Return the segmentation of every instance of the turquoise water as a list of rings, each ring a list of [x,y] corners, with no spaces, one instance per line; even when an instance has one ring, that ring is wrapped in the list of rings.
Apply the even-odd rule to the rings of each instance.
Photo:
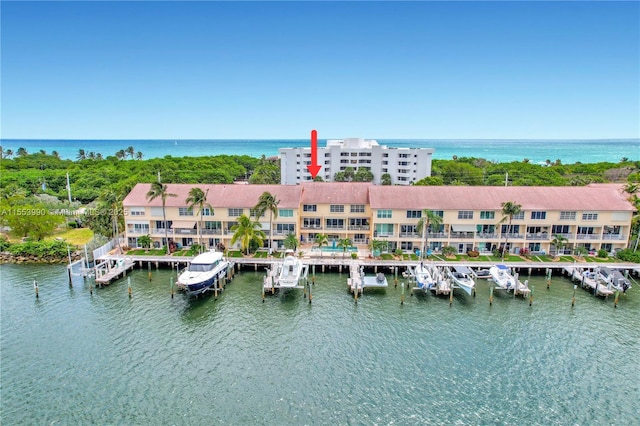
[[[207,297],[190,302],[179,294],[172,300],[169,295],[170,270],[154,271],[151,283],[144,269],[131,274],[133,297],[128,299],[126,279],[90,294],[88,285],[78,277],[70,290],[64,266],[1,265],[1,424],[257,424],[280,425],[315,424],[559,424],[634,424],[638,423],[640,328],[638,287],[622,297],[616,310],[612,300],[597,299],[578,288],[575,308],[571,308],[572,284],[555,276],[548,291],[541,276],[529,279],[536,292],[533,303],[497,292],[492,307],[488,302],[488,282],[480,282],[476,298],[457,293],[451,308],[446,298],[411,296],[400,306],[401,289],[391,286],[384,292],[365,292],[356,305],[346,289],[346,274],[318,275],[311,306],[296,290],[261,301],[261,272],[242,271],[219,298]],[[32,279],[38,278],[40,299],[35,300]]]
[[[554,161],[558,159],[567,164],[578,162],[590,163],[601,162],[617,162],[624,157],[634,160],[640,159],[640,139],[574,140],[476,140],[380,139],[379,143],[394,147],[435,148],[434,159],[451,159],[455,156],[460,157],[476,157],[498,162],[519,161],[527,158],[533,163],[543,163],[547,160]],[[79,150],[101,152],[105,157],[130,146],[143,153],[144,158],[160,158],[167,155],[178,156],[191,156],[233,154],[258,157],[262,155],[276,156],[280,147],[308,147],[310,143],[309,139],[288,140],[119,140],[27,140],[1,139],[0,143],[5,150],[10,149],[15,152],[22,146],[30,153],[44,150],[49,153],[55,150],[65,159],[76,159]],[[320,139],[319,146],[324,146],[326,140]]]

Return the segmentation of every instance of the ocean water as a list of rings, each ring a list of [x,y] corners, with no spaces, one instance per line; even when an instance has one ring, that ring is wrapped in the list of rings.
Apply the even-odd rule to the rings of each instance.
[[[26,424],[239,425],[386,424],[409,425],[440,424],[562,425],[637,424],[640,393],[640,299],[637,287],[622,296],[617,309],[611,300],[596,299],[581,289],[577,289],[575,307],[571,308],[572,283],[555,276],[548,291],[541,275],[529,277],[535,296],[532,307],[527,301],[496,291],[493,306],[488,303],[488,282],[479,281],[476,299],[460,292],[450,308],[447,298],[411,296],[400,306],[401,289],[390,286],[385,292],[365,292],[356,305],[346,288],[347,274],[329,273],[318,276],[310,305],[298,290],[261,299],[262,272],[242,271],[217,300],[211,296],[189,301],[181,293],[170,299],[170,279],[176,272],[153,269],[151,283],[144,268],[131,273],[132,299],[128,297],[126,279],[90,293],[89,284],[77,276],[69,289],[65,266],[1,265],[0,355],[1,391],[0,423],[8,425]],[[35,298],[32,280],[39,280],[39,300]]]
[[[542,163],[559,159],[566,164],[576,163],[617,162],[625,157],[632,160],[640,160],[640,139],[572,140],[428,140],[420,139],[410,140],[380,139],[378,143],[392,147],[408,147],[431,148],[435,150],[433,159],[451,159],[455,156],[483,158],[491,161],[500,162],[521,161],[526,158],[533,163]],[[102,153],[106,157],[130,146],[143,153],[143,158],[160,158],[168,155],[175,156],[196,156],[230,154],[260,156],[276,156],[280,147],[308,147],[310,143],[309,139],[291,140],[108,140],[25,140],[1,139],[0,144],[4,150],[10,149],[16,152],[21,146],[31,153],[43,150],[49,153],[55,150],[65,159],[76,159],[80,149]],[[319,146],[324,146],[326,140],[318,140]]]

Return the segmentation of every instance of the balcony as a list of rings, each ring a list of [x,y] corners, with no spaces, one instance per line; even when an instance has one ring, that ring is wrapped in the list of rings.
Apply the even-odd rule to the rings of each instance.
[[[476,238],[479,239],[495,239],[499,238],[499,235],[497,233],[483,232],[479,232],[476,234]]]
[[[323,229],[323,226],[321,225],[304,225],[303,223],[302,229],[307,229],[305,230],[314,229]]]
[[[605,240],[609,240],[626,241],[626,235],[622,234],[603,234],[602,239]]]
[[[127,230],[127,234],[136,235],[146,235],[150,233],[149,230],[150,232],[149,228],[142,228],[144,229],[136,228],[128,228]]]
[[[464,239],[473,239],[475,234],[475,232],[457,232],[453,231],[455,232],[451,232],[451,238]]]
[[[445,232],[428,232],[427,235],[428,238],[433,239],[445,239],[449,237],[449,234]]]
[[[577,234],[576,237],[577,240],[599,240],[600,238],[599,234]]]
[[[222,230],[218,228],[214,229],[202,229],[202,231],[201,231],[203,235],[220,235],[222,232]]]
[[[368,231],[370,230],[370,226],[368,225],[349,225],[348,230],[356,231],[360,230],[364,231]]]
[[[502,233],[500,236],[501,239],[509,238],[510,239],[523,239],[524,237],[524,235],[519,233]]]
[[[326,225],[326,227],[324,227],[328,230],[344,230],[345,228],[345,226],[343,225]]]
[[[526,239],[529,240],[548,240],[549,238],[549,234],[545,232],[541,232],[539,233],[527,233],[526,235]]]
[[[420,234],[419,234],[415,232],[400,232],[399,235],[400,237],[407,238],[419,238],[421,237]]]

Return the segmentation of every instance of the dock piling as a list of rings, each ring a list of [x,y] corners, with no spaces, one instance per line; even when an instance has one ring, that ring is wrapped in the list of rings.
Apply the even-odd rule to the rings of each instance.
[[[401,295],[401,305],[403,305],[405,300],[405,291],[404,284],[400,287],[402,288]],[[396,279],[397,281],[397,276]]]
[[[172,300],[174,297],[174,280],[172,275],[170,278],[170,293]]]
[[[490,287],[489,296],[490,307],[491,305],[492,307],[493,299],[493,291],[494,287]]]
[[[534,292],[535,286],[532,286],[531,289],[529,296],[529,305],[531,308],[533,300],[534,296]]]
[[[128,296],[130,300],[132,297],[131,279],[130,277],[127,277],[128,291]]]
[[[620,291],[618,290],[616,290],[615,295],[614,304],[614,308],[617,308],[618,303],[619,299],[619,295]]]
[[[148,262],[148,278],[151,283],[152,280],[151,263],[152,262]]]
[[[572,301],[571,306],[574,307],[575,305],[575,297],[577,286],[577,284],[574,284],[573,286],[573,290]]]
[[[39,299],[39,294],[38,283],[36,279],[35,278],[33,282],[35,293],[36,300],[37,299]]]

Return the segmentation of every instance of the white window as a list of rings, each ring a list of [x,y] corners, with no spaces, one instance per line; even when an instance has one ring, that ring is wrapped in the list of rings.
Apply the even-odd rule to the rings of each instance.
[[[574,211],[561,211],[560,214],[560,220],[575,220],[576,216],[576,212]]]
[[[458,211],[458,219],[465,219],[470,220],[468,219],[473,219],[473,211]]]
[[[534,220],[545,220],[546,218],[546,212],[544,211],[532,211],[531,214],[531,219]]]
[[[598,213],[596,212],[584,212],[582,215],[582,220],[587,221],[594,221],[598,219]]]
[[[193,216],[193,208],[189,207],[179,207],[179,216]]]
[[[244,213],[242,208],[229,208],[228,211],[228,216],[231,217],[236,217],[240,216]]]
[[[351,205],[350,208],[350,212],[353,213],[364,213],[365,209],[365,205]]]
[[[333,213],[343,213],[344,211],[344,205],[330,205],[330,212]]]
[[[392,218],[392,210],[378,210],[377,213],[377,218]]]

